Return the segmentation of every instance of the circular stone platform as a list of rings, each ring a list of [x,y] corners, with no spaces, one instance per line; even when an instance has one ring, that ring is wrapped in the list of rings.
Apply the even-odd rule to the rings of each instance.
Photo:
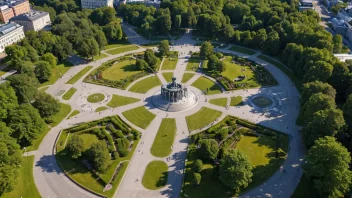
[[[268,95],[264,94],[258,94],[256,95],[255,95],[250,98],[249,99],[249,103],[253,106],[260,109],[269,109],[274,108],[277,104],[277,100]]]

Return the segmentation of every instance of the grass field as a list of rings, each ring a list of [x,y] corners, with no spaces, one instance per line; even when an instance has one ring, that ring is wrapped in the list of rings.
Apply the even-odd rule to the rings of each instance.
[[[115,48],[122,47],[126,46],[130,44],[128,41],[119,41],[115,43],[111,43],[106,46],[105,45],[105,50],[107,50]]]
[[[199,66],[200,60],[200,58],[196,56],[192,56],[189,60],[186,67],[186,71],[196,71]]]
[[[101,93],[94,93],[96,94],[92,94],[87,97],[87,101],[91,103],[97,103],[103,101],[105,97],[105,95]]]
[[[129,90],[129,91],[139,93],[145,93],[151,89],[157,86],[161,85],[161,83],[158,77],[157,76],[153,76],[142,80],[133,85]]]
[[[76,83],[79,79],[89,71],[93,66],[88,66],[86,67],[80,71],[68,81],[67,80],[66,84],[72,84]]]
[[[52,74],[50,78],[47,82],[41,84],[40,87],[48,85],[52,85],[53,84],[61,77],[71,68],[72,64],[70,63],[63,63],[56,66],[52,69]]]
[[[42,92],[44,92],[51,86],[46,86],[48,87],[39,88],[38,90]]]
[[[108,107],[102,106],[100,107],[98,107],[95,111],[95,112],[99,112],[109,109]]]
[[[77,110],[75,110],[66,118],[68,119],[77,115],[81,112]]]
[[[219,111],[204,107],[201,110],[189,116],[186,116],[186,119],[189,131],[191,131],[202,128],[216,120],[217,118],[221,116],[222,113]]]
[[[216,83],[205,77],[201,77],[199,78],[191,85],[201,90],[207,92],[205,93],[206,95],[217,94],[222,93],[220,88]]]
[[[130,97],[121,96],[113,94],[111,101],[106,105],[113,108],[121,106],[124,106],[125,105],[134,103],[140,101],[140,99],[138,99]]]
[[[15,184],[15,188],[11,191],[3,194],[1,197],[4,198],[21,198],[19,197],[28,198],[39,198],[41,197],[35,185],[33,175],[33,170],[34,156],[27,156],[29,157],[25,157],[21,158],[23,159],[19,173],[18,177]]]
[[[50,124],[51,127],[54,127],[60,123],[71,111],[71,106],[67,104],[60,103],[61,106],[60,109],[59,113],[58,113],[53,116],[52,117],[53,123]]]
[[[66,92],[65,93],[62,97],[64,100],[69,100],[74,94],[74,93],[78,90],[72,87]]]
[[[116,63],[102,72],[102,77],[105,79],[116,81],[118,81],[126,78],[133,75],[141,72],[136,66],[136,61],[132,59],[133,60],[125,60]]]
[[[233,51],[238,52],[249,55],[254,55],[256,52],[252,50],[245,48],[237,46],[232,46],[229,50]]]
[[[237,106],[242,105],[242,96],[237,96],[235,97],[231,97],[230,107],[231,106]]]
[[[177,61],[178,63],[178,58],[164,58],[164,60],[161,70],[174,70],[176,67]]]
[[[143,176],[142,183],[144,187],[148,189],[153,190],[159,189],[166,185],[167,181],[168,173],[168,166],[165,162],[161,161],[151,161],[147,166]]]
[[[162,74],[164,78],[167,82],[172,82],[172,78],[174,75],[174,73],[172,72],[164,72],[166,73],[162,73]]]
[[[166,157],[172,152],[171,148],[173,144],[175,136],[176,130],[176,122],[174,118],[164,118],[162,121],[156,136],[153,143],[151,150],[151,154],[156,157],[162,157],[160,158]]]
[[[138,49],[138,47],[134,45],[129,45],[122,47],[109,50],[108,50],[105,52],[111,55],[114,55],[130,51]]]
[[[184,83],[188,82],[195,74],[191,73],[184,73],[183,78],[182,76],[182,81],[180,82]]]
[[[0,76],[4,75],[6,72],[5,71],[1,71],[0,69]]]
[[[227,98],[219,98],[215,99],[211,99],[210,98],[209,103],[220,106],[225,107],[227,104]]]
[[[135,108],[124,112],[122,113],[125,118],[137,126],[144,129],[149,125],[156,116],[145,108],[144,106],[140,106],[140,107]]]
[[[99,55],[94,56],[94,61],[102,59],[107,57],[109,56],[103,53],[99,53],[101,54]]]

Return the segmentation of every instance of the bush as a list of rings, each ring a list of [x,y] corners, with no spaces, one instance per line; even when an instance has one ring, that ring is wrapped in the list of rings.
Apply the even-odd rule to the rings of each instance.
[[[109,133],[104,129],[101,129],[102,133],[103,132],[109,143],[109,148],[108,146],[109,152],[117,151],[116,150],[116,148],[115,148],[113,139]]]
[[[116,160],[120,158],[118,157],[120,157],[118,152],[113,152],[112,155],[113,159]]]
[[[201,159],[197,159],[194,163],[193,168],[194,172],[199,173],[202,171],[203,167],[203,163]]]
[[[133,141],[134,140],[134,136],[132,135],[128,135],[127,138],[129,141]]]
[[[82,124],[84,125],[80,125],[72,128],[67,129],[67,132],[73,133],[79,131],[86,129],[90,127],[88,124]]]
[[[228,135],[228,129],[224,128],[227,130],[222,129],[219,134],[219,139],[222,140],[226,139]]]
[[[197,173],[194,173],[193,178],[194,176],[193,181],[193,183],[196,185],[200,185],[201,181],[201,174]]]
[[[117,150],[119,153],[121,157],[123,157],[127,155],[128,154],[128,150],[130,143],[130,141],[126,138],[121,138],[117,140],[117,148],[118,146]]]
[[[134,140],[136,140],[140,139],[140,135],[141,135],[138,131],[134,130],[132,130],[131,133],[133,134],[134,138]]]
[[[114,132],[112,132],[112,135],[116,138],[123,138],[124,136],[123,132],[120,130],[116,130],[116,128]]]
[[[100,129],[102,128],[93,128],[91,131],[91,133],[95,134],[99,139],[104,139],[106,137],[105,133]]]

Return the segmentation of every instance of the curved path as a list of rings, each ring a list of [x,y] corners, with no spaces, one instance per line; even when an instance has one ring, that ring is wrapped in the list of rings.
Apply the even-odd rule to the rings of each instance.
[[[196,130],[189,133],[185,117],[199,111],[203,106],[223,112],[218,121],[229,115],[237,116],[268,127],[285,132],[290,135],[290,147],[287,159],[283,165],[284,172],[278,171],[267,181],[263,184],[242,195],[244,197],[261,197],[265,196],[280,197],[290,197],[298,184],[302,173],[299,167],[304,156],[304,151],[295,121],[299,111],[299,94],[288,77],[276,67],[257,58],[258,53],[252,56],[242,54],[224,49],[216,49],[219,51],[239,55],[256,61],[264,65],[275,77],[280,85],[272,87],[251,89],[247,91],[239,90],[212,95],[202,95],[198,89],[189,86],[199,97],[199,102],[196,107],[183,112],[167,113],[151,106],[149,99],[96,113],[93,109],[84,109],[81,104],[82,96],[102,90],[106,93],[132,97],[142,99],[152,95],[159,87],[153,88],[145,94],[141,94],[82,82],[83,77],[73,85],[68,85],[64,83],[86,66],[93,65],[91,71],[102,63],[125,54],[114,55],[91,63],[74,67],[67,72],[64,76],[45,91],[57,97],[61,102],[70,104],[73,110],[80,110],[80,114],[68,120],[64,120],[57,126],[51,129],[35,153],[34,174],[35,182],[42,197],[97,197],[93,194],[88,192],[76,185],[65,176],[59,168],[53,152],[53,148],[60,130],[71,126],[77,123],[85,122],[116,114],[129,124],[142,132],[142,138],[131,160],[120,185],[114,197],[178,197],[182,186],[182,174],[188,141],[188,135],[202,130]],[[204,101],[210,99],[237,96],[242,96],[245,103],[252,96],[259,93],[275,95],[280,101],[280,116],[267,118],[254,108],[248,105],[226,109]],[[150,150],[162,119],[166,117],[176,118],[177,132],[170,161],[152,156]],[[169,167],[169,175],[167,184],[164,188],[152,191],[144,188],[140,182],[147,164],[156,159],[165,161]],[[123,112],[143,105],[157,116],[146,129],[140,129],[121,116]],[[183,77],[179,74],[185,72],[185,64],[188,59],[187,52],[192,51],[198,51],[199,47],[183,45],[194,44],[189,33],[180,38],[172,48],[183,52],[174,72],[176,76]],[[69,101],[61,100],[62,91],[67,89],[74,87],[78,90]],[[189,85],[202,75],[194,75],[185,85]],[[146,49],[139,49],[126,53],[140,52]],[[136,43],[142,39],[134,36]],[[163,75],[157,75],[163,83]],[[123,25],[125,32],[133,32],[132,28],[126,31]]]

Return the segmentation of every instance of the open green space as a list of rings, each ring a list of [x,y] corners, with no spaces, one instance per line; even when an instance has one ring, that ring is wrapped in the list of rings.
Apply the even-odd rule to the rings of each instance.
[[[48,87],[39,88],[38,90],[42,92],[44,92],[51,86],[46,86]]]
[[[231,106],[237,106],[242,105],[242,96],[234,96],[236,97],[231,97],[230,107]]]
[[[205,93],[206,95],[217,94],[221,93],[221,89],[220,88],[216,83],[209,79],[205,77],[201,77],[196,80],[196,81],[192,83],[192,87],[193,86],[199,89]]]
[[[52,74],[49,80],[41,84],[40,87],[48,85],[52,85],[53,84],[67,72],[72,66],[72,64],[68,62],[66,62],[61,64],[60,64],[56,66],[52,69]]]
[[[161,188],[165,186],[167,182],[168,172],[168,166],[165,162],[161,161],[151,161],[147,166],[143,176],[142,183],[144,187],[150,190],[156,190]]]
[[[93,57],[94,61],[102,59],[107,57],[109,56],[103,53],[100,53],[100,55],[96,55]]]
[[[88,66],[86,67],[80,71],[68,81],[67,80],[66,84],[72,84],[76,83],[79,79],[89,71],[93,66]]]
[[[314,188],[314,185],[312,181],[310,180],[303,174],[300,181],[291,198],[300,198],[305,197],[314,198],[318,198],[319,196],[317,192]]]
[[[141,128],[145,129],[152,121],[156,116],[156,115],[147,110],[144,106],[140,106],[140,107],[135,108],[124,112],[122,113],[124,117],[132,123]]]
[[[126,46],[117,48],[109,50],[108,50],[105,52],[111,55],[114,55],[130,51],[138,49],[138,47],[134,45],[128,45]]]
[[[52,127],[54,127],[58,125],[71,111],[71,106],[68,104],[60,103],[60,109],[59,113],[58,113],[53,116],[52,115],[52,120],[53,122],[49,125]]]
[[[215,99],[211,99],[210,98],[209,103],[220,106],[225,107],[227,104],[227,98],[219,98]]]
[[[229,50],[233,51],[238,52],[249,55],[254,55],[256,52],[252,50],[238,46],[232,46]]]
[[[164,78],[167,82],[172,82],[172,78],[174,75],[174,73],[172,72],[166,72],[162,73],[162,74]]]
[[[157,76],[153,76],[142,80],[133,85],[129,90],[129,91],[139,93],[145,93],[151,89],[157,86],[159,86],[162,84]]]
[[[156,157],[162,157],[160,158],[167,157],[172,152],[171,148],[174,142],[176,131],[176,122],[174,118],[164,118],[162,121],[156,136],[153,143],[151,150],[151,154]]]
[[[9,192],[5,193],[0,197],[4,198],[21,198],[19,197],[28,198],[39,198],[41,197],[38,191],[34,182],[33,174],[33,170],[34,156],[27,156],[29,157],[25,157],[21,158],[23,159],[15,185],[15,188]]]
[[[126,105],[129,104],[130,104],[140,101],[140,99],[138,99],[130,97],[121,96],[113,94],[111,101],[106,105],[112,108],[113,108]]]
[[[193,73],[184,73],[183,78],[182,76],[182,81],[180,82],[184,83],[188,82],[195,74]]]
[[[178,58],[164,58],[164,62],[163,62],[161,70],[175,70],[178,60]]]
[[[192,56],[188,61],[186,68],[186,71],[196,71],[198,69],[200,62],[200,58],[197,56]]]
[[[111,43],[104,47],[105,49],[105,50],[121,47],[123,47],[130,44],[127,40],[123,41],[119,41]]]
[[[108,107],[102,106],[100,107],[98,107],[95,111],[95,112],[99,112],[109,109]]]
[[[67,100],[71,99],[71,98],[77,90],[78,89],[76,89],[72,87],[61,97],[65,100]]]
[[[128,59],[126,60],[120,61],[116,61],[113,65],[102,72],[102,76],[105,80],[106,79],[114,81],[118,81],[126,78],[133,75],[141,72],[136,66],[136,62],[133,58],[132,60]]]
[[[72,113],[66,118],[68,119],[75,116],[79,114],[81,112],[79,110],[76,110],[72,111]]]
[[[190,132],[197,129],[200,129],[206,126],[214,121],[219,117],[220,117],[222,113],[219,111],[204,107],[201,110],[189,116],[186,116],[187,125]]]
[[[0,76],[4,75],[6,72],[5,71],[1,71],[0,69]]]
[[[96,94],[92,94],[87,97],[87,101],[91,103],[97,103],[103,101],[105,97],[105,95],[101,93],[94,93]]]

